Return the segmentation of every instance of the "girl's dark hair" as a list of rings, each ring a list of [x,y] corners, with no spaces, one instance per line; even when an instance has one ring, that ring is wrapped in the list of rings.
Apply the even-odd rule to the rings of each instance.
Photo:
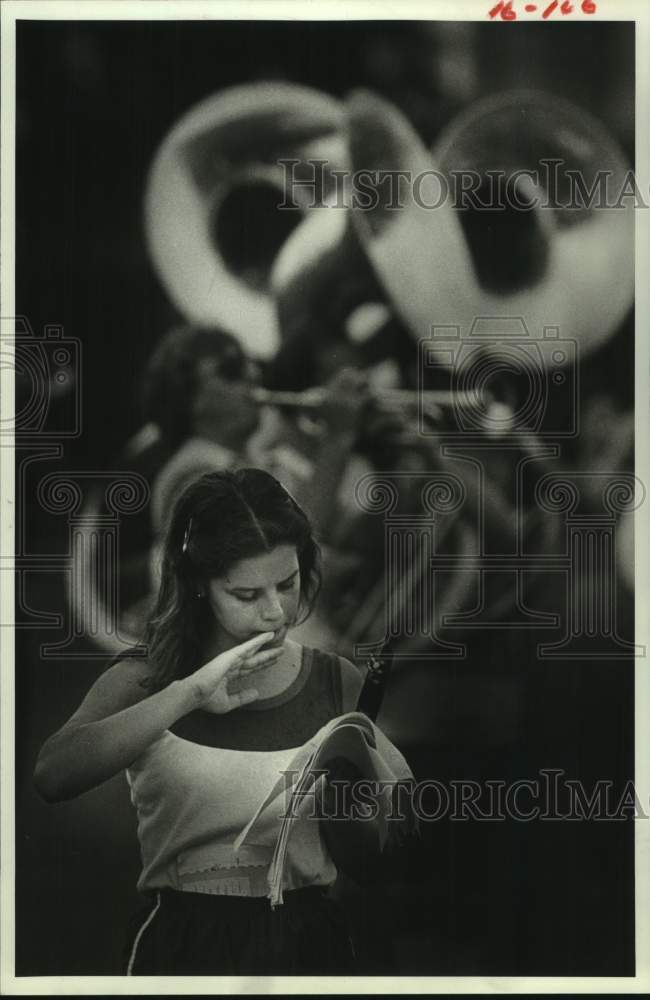
[[[299,621],[304,621],[311,612],[321,585],[320,551],[307,516],[283,486],[270,474],[259,469],[248,468],[230,472],[215,472],[204,475],[188,487],[176,502],[164,543],[159,594],[144,635],[150,664],[153,668],[152,687],[160,689],[175,679],[192,674],[202,663],[202,641],[211,622],[211,610],[204,596],[209,580],[225,575],[236,562],[268,552],[280,545],[292,545],[296,548],[301,580]]]
[[[192,416],[191,407],[196,388],[198,364],[205,359],[215,359],[221,377],[231,380],[243,378],[247,370],[248,360],[238,341],[230,334],[219,329],[189,326],[181,326],[172,329],[162,339],[154,351],[148,363],[143,382],[143,413],[145,420],[154,422],[159,426],[166,441],[173,446],[178,445],[190,435]]]

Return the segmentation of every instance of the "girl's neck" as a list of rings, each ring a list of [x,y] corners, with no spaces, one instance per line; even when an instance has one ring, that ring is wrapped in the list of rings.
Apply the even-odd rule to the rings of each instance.
[[[253,673],[242,682],[241,687],[257,689],[261,700],[274,697],[283,693],[292,685],[300,673],[302,666],[302,647],[292,640],[286,639],[279,659],[267,667]]]

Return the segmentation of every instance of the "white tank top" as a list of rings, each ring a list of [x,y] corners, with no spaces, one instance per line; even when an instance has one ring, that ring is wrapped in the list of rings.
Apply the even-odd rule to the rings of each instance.
[[[289,798],[288,793],[282,794],[264,810],[255,825],[253,843],[248,840],[236,853],[233,843],[252,818],[262,800],[287,768],[297,769],[314,748],[311,740],[301,748],[273,751],[244,751],[214,748],[191,742],[166,731],[126,772],[133,804],[136,808],[143,869],[137,885],[140,891],[164,888],[224,895],[263,896],[268,894],[267,874]],[[298,828],[292,834],[283,880],[283,889],[332,884],[337,872],[324,844],[317,819],[308,817],[315,802],[307,796],[298,813]]]

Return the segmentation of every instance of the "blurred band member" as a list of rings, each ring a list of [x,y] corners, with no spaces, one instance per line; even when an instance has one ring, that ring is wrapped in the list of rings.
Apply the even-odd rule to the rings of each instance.
[[[319,412],[319,433],[311,435],[300,432],[273,407],[259,405],[252,394],[261,374],[235,338],[222,330],[187,326],[172,329],[156,348],[143,379],[146,425],[131,445],[131,454],[152,486],[148,525],[131,531],[132,548],[124,546],[130,556],[147,545],[146,585],[143,576],[142,556],[134,556],[140,579],[140,591],[150,595],[158,580],[158,556],[173,504],[186,487],[205,473],[254,466],[272,473],[308,510],[321,540],[326,542],[336,523],[341,482],[348,468],[367,397],[364,374],[348,370],[336,373],[329,383],[328,401]]]

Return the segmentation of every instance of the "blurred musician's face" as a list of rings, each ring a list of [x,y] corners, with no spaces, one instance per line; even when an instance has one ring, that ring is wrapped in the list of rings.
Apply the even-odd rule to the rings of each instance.
[[[220,649],[227,649],[260,633],[272,631],[275,635],[268,646],[282,646],[289,628],[296,620],[299,605],[301,584],[297,552],[293,545],[280,545],[270,552],[237,561],[225,576],[211,580],[207,590],[207,597],[215,619],[217,630],[216,638]]]
[[[196,388],[193,403],[193,431],[196,435],[210,439],[223,446],[235,449],[241,448],[259,424],[259,408],[252,398],[250,389],[253,383],[252,371],[246,370],[231,373],[225,371],[217,358],[204,358],[198,364],[196,374]]]

